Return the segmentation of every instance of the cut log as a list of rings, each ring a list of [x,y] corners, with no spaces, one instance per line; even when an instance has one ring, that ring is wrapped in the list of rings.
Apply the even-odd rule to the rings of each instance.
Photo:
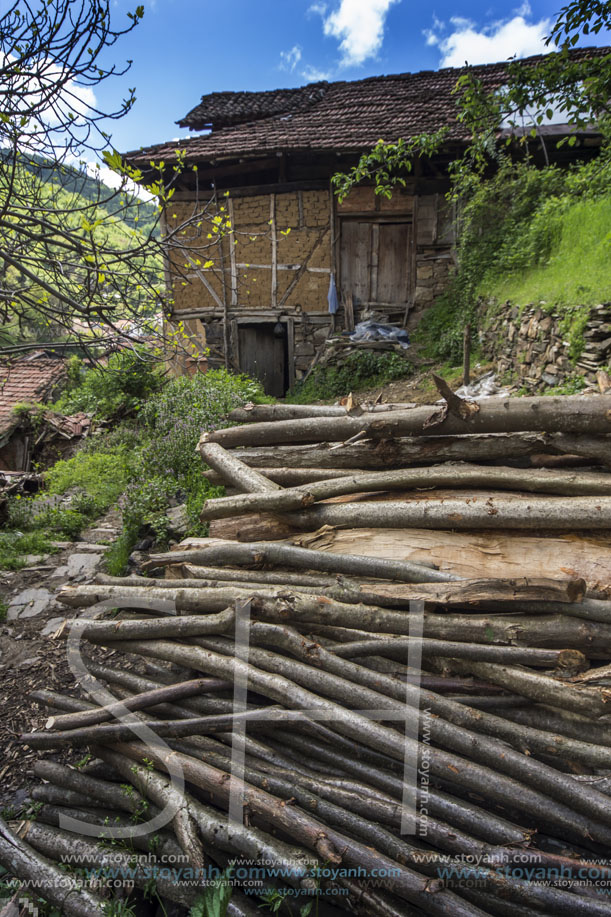
[[[452,669],[463,674],[472,674],[490,681],[539,703],[569,711],[591,718],[598,718],[611,712],[611,690],[603,688],[577,687],[562,681],[523,669],[483,662],[474,662],[463,660],[456,660],[451,663]]]
[[[363,431],[371,438],[380,439],[418,435],[450,435],[476,433],[555,432],[595,434],[611,434],[611,395],[602,395],[596,398],[579,396],[506,398],[488,398],[479,402],[479,410],[466,419],[447,414],[447,407],[425,406],[406,411],[389,412],[379,417],[371,416],[337,418],[329,417],[258,423],[204,433],[200,441],[200,449],[209,443],[217,443],[229,448],[247,445],[266,445],[280,443],[308,443],[347,440]]]
[[[303,512],[287,514],[289,521],[302,529],[317,529],[323,526],[358,528],[366,527],[407,529],[416,528],[469,530],[485,529],[496,530],[554,531],[611,530],[611,497],[584,498],[577,497],[569,499],[534,497],[524,501],[518,501],[502,496],[485,499],[474,495],[461,499],[445,499],[406,503],[392,502],[371,504],[355,503],[336,505],[326,504],[313,506]]]
[[[277,404],[258,404],[248,403],[243,407],[232,410],[228,416],[229,420],[236,424],[266,421],[275,421],[319,417],[337,417],[356,416],[373,413],[378,414],[389,411],[405,410],[416,407],[416,403],[399,403],[395,402],[379,404],[363,403],[354,405],[350,410],[343,405]]]
[[[445,641],[426,638],[418,642],[422,650],[422,656],[426,659],[438,657],[463,659],[511,665],[521,665],[548,668],[578,669],[587,666],[585,656],[577,650],[553,650],[524,647],[491,645]],[[371,640],[356,641],[333,648],[334,654],[345,658],[352,658],[371,654],[386,655],[406,661],[409,647],[415,643],[408,638],[394,638],[387,641]]]
[[[36,890],[45,901],[55,906],[68,917],[97,917],[104,912],[103,900],[33,849],[11,831],[4,821],[0,819],[0,862],[11,876],[24,881],[29,889]]]
[[[579,496],[595,495],[611,496],[611,475],[582,472],[533,470],[448,463],[430,468],[412,469],[357,475],[314,483],[306,488],[296,488],[265,493],[239,495],[208,500],[204,505],[200,518],[205,521],[254,512],[276,513],[302,509],[313,503],[341,495],[364,493],[370,491],[386,491],[425,487],[486,488]]]
[[[578,455],[610,464],[611,441],[605,437],[575,436],[559,434],[516,433],[515,434],[470,434],[466,436],[416,436],[358,443],[349,445],[338,443],[332,434],[329,442],[312,445],[294,445],[268,446],[246,449],[237,449],[233,454],[252,468],[327,469],[335,473],[342,468],[347,475],[354,469],[375,470],[401,469],[412,464],[429,464],[448,461],[507,461],[541,453]]]
[[[234,456],[227,453],[225,449],[213,443],[200,444],[200,452],[203,460],[219,474],[228,483],[243,492],[261,492],[278,490],[279,486],[245,464]]]
[[[438,564],[440,569],[468,579],[483,577],[513,578],[518,577],[562,577],[568,575],[584,578],[589,585],[611,583],[611,547],[607,538],[594,539],[576,535],[556,536],[547,538],[515,533],[492,532],[470,533],[418,529],[404,530],[359,528],[348,530],[336,530],[330,529],[294,537],[292,542],[307,548],[313,547],[322,552],[380,559],[392,557],[399,561],[418,563],[426,561]]]
[[[276,564],[301,569],[334,574],[395,580],[402,582],[449,582],[459,578],[451,574],[445,574],[426,566],[383,559],[366,559],[349,555],[330,554],[285,544],[264,543],[238,544],[229,542],[214,544],[208,547],[190,551],[174,551],[163,554],[152,555],[144,565],[146,570],[181,562],[209,565],[239,564],[243,565]]]
[[[79,712],[50,717],[45,724],[45,729],[60,730],[68,730],[101,723],[123,713],[125,709],[132,710],[140,710],[151,707],[166,701],[173,701],[205,693],[211,690],[232,690],[232,684],[219,679],[203,678],[182,682],[139,694],[123,701],[101,707]]]

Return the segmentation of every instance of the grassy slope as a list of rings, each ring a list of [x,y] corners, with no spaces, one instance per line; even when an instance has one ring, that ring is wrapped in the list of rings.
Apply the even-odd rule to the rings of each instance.
[[[557,306],[590,305],[611,300],[611,195],[594,200],[577,200],[561,213],[549,218],[558,221],[550,255],[545,262],[496,280],[483,293],[500,301],[510,300],[520,306],[541,301]]]

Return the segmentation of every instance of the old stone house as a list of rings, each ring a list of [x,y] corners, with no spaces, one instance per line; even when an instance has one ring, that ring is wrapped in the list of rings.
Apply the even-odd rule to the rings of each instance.
[[[443,289],[453,265],[453,215],[445,199],[448,164],[468,138],[458,118],[454,88],[462,70],[448,69],[369,78],[351,82],[321,82],[294,89],[257,92],[217,92],[206,95],[179,123],[198,133],[186,141],[165,143],[126,155],[131,164],[140,168],[146,180],[162,172],[166,177],[178,163],[182,169],[171,201],[165,206],[165,232],[175,244],[184,234],[186,255],[175,245],[169,256],[169,281],[172,286],[172,323],[183,322],[186,333],[209,348],[212,366],[221,362],[263,379],[267,391],[280,396],[305,371],[333,327],[344,328],[344,305],[352,304],[356,320],[372,314],[395,323],[413,323]],[[372,187],[360,186],[339,204],[330,182],[333,173],[347,170],[381,138],[389,142],[444,127],[449,128],[442,156],[417,162],[404,187],[388,199],[374,194]],[[507,65],[494,64],[470,68],[489,90],[503,85]],[[340,308],[336,316],[330,315],[328,297],[331,284],[335,284]],[[566,148],[556,155],[575,155],[576,148]],[[211,250],[220,225],[222,242]],[[196,218],[201,209],[207,209],[207,222]],[[577,148],[595,140],[584,135]]]

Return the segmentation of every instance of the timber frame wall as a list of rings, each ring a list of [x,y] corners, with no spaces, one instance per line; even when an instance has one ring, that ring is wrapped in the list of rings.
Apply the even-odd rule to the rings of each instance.
[[[194,341],[209,348],[211,366],[227,364],[238,371],[248,369],[240,349],[240,325],[281,322],[284,327],[287,343],[287,385],[302,377],[332,330],[345,327],[342,305],[347,293],[353,293],[356,322],[369,309],[401,325],[408,312],[410,327],[445,287],[453,261],[452,248],[454,240],[451,215],[439,182],[416,186],[415,180],[389,200],[375,195],[371,187],[358,188],[340,205],[326,179],[299,183],[301,187],[272,186],[266,194],[260,186],[219,192],[214,206],[229,219],[232,229],[214,251],[207,250],[203,231],[201,265],[191,264],[185,275],[174,281],[172,323],[181,322]],[[198,206],[194,192],[178,191],[164,214],[169,231],[191,217]],[[341,307],[335,319],[329,314],[327,298],[331,274],[335,276]],[[393,237],[403,245],[388,261]],[[396,277],[401,290],[391,296]],[[187,367],[175,366],[176,372],[184,372]],[[213,259],[211,268],[202,266]],[[378,275],[385,270],[384,282]]]

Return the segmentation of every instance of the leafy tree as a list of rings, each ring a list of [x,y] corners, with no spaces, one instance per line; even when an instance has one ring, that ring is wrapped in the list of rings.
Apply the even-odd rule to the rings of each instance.
[[[153,206],[136,198],[134,181],[143,181],[141,173],[124,165],[111,144],[110,130],[114,121],[128,113],[136,100],[134,88],[112,110],[102,110],[95,99],[99,85],[127,72],[130,65],[107,64],[116,43],[127,36],[141,21],[145,8],[138,6],[119,27],[111,24],[111,0],[16,0],[0,20],[0,346],[14,343],[29,331],[39,340],[54,341],[65,336],[97,353],[97,344],[122,346],[145,333],[162,336],[161,323],[151,320],[173,305],[164,282],[159,220],[163,204],[171,199],[172,187],[183,167],[180,161],[169,172],[160,167],[149,187]],[[173,272],[181,277],[189,265],[189,228],[207,217],[194,213],[184,226],[175,225],[164,240]],[[96,177],[96,163],[103,162],[117,173],[117,187],[109,188]],[[216,244],[226,230],[222,221],[205,237],[205,246]],[[188,336],[181,330],[173,335],[164,332],[165,349],[171,340],[188,344]],[[148,356],[163,357],[160,347]],[[201,228],[196,241],[201,252]],[[181,257],[171,255],[180,249]]]

